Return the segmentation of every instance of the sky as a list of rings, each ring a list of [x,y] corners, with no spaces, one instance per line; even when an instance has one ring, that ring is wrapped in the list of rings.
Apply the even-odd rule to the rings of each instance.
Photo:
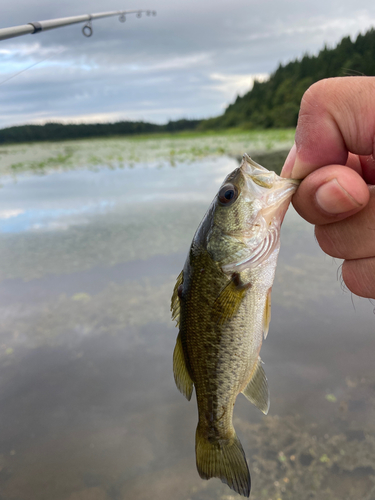
[[[1,9],[0,28],[26,24],[30,22],[85,14],[119,10],[146,9],[158,11],[156,16],[127,16],[125,23],[120,23],[117,16],[93,21],[93,34],[89,39],[82,35],[82,23],[62,28],[0,41],[0,128],[28,123],[42,123],[53,121],[72,123],[112,122],[123,120],[140,120],[161,123],[182,118],[198,119],[220,115],[230,103],[250,89],[255,78],[264,79],[279,66],[306,54],[317,54],[324,45],[333,47],[345,36],[355,37],[375,26],[375,3],[367,0],[225,0],[79,0],[32,0],[14,0],[3,4]]]

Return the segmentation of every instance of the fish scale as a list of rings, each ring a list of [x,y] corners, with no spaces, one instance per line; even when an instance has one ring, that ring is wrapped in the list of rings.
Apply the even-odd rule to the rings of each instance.
[[[196,464],[200,476],[205,479],[217,477],[241,495],[249,496],[251,483],[245,454],[232,423],[233,409],[237,395],[241,392],[263,412],[267,414],[269,406],[268,385],[259,355],[263,339],[267,335],[270,318],[270,295],[278,257],[280,227],[291,197],[297,188],[298,181],[282,178],[258,165],[245,154],[240,167],[227,176],[196,232],[182,273],[178,277],[172,298],[172,317],[178,321],[179,329],[173,360],[175,381],[180,391],[190,400],[194,386],[198,408],[198,424],[196,432]]]

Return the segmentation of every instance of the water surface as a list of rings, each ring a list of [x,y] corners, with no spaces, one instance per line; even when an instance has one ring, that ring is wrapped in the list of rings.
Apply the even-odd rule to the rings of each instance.
[[[131,167],[108,169],[106,165],[38,175],[26,174],[2,178],[0,202],[0,496],[1,500],[144,500],[231,499],[238,496],[218,480],[202,481],[195,470],[194,439],[197,416],[195,401],[187,402],[174,386],[171,359],[177,331],[170,319],[169,304],[174,282],[183,265],[192,236],[224,176],[238,165],[235,159],[225,156],[191,162],[136,163]],[[375,442],[374,305],[342,289],[337,271],[341,263],[323,255],[314,238],[313,229],[291,209],[284,222],[280,257],[272,298],[272,319],[269,335],[261,349],[271,393],[271,409],[266,418],[241,395],[235,406],[235,424],[244,446],[252,473],[252,499],[341,499],[375,500]]]

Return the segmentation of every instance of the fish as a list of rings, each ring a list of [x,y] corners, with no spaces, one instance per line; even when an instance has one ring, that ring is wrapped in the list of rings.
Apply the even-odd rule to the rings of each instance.
[[[269,409],[269,393],[267,380],[259,354],[263,340],[267,336],[271,315],[271,293],[280,245],[280,228],[291,198],[300,181],[281,177],[258,164],[245,154],[239,167],[227,176],[196,231],[184,266],[176,281],[171,302],[172,317],[179,329],[173,356],[173,369],[175,382],[180,392],[190,401],[194,386],[198,408],[198,421],[195,440],[196,464],[199,475],[204,479],[217,478],[241,495],[249,498],[251,486],[250,472],[242,445],[236,434],[232,421],[234,405],[238,394],[242,394],[266,415]]]

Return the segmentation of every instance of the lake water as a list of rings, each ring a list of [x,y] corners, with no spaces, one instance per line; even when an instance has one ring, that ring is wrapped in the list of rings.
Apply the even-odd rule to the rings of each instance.
[[[195,469],[194,442],[197,414],[195,401],[187,402],[175,387],[172,372],[172,355],[177,331],[170,319],[169,305],[174,282],[183,265],[192,236],[224,177],[238,165],[235,159],[224,156],[187,162],[155,162],[135,163],[132,168],[96,168],[23,175],[1,178],[0,207],[0,500],[231,500],[239,497],[218,480],[202,481]],[[312,228],[290,208],[283,225],[281,250],[272,299],[272,322],[261,352],[269,382],[272,406],[266,418],[240,394],[236,404],[234,422],[248,458],[252,476],[252,499],[263,500],[375,500],[375,357],[374,303],[354,296],[340,287],[339,262],[323,254],[315,241]]]

